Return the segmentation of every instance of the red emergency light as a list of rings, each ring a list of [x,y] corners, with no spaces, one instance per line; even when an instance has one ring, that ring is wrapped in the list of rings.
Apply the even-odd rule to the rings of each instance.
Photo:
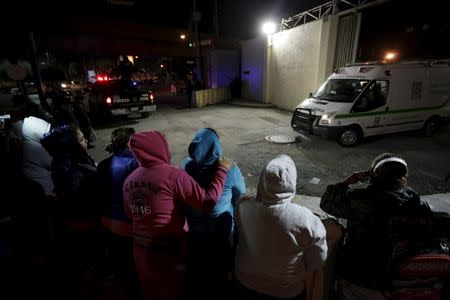
[[[108,76],[97,76],[97,81],[108,81],[109,80]]]

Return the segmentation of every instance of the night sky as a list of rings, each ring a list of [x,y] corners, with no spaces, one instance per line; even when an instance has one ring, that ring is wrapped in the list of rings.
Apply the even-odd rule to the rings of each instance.
[[[4,35],[2,44],[8,46],[18,45],[22,49],[27,45],[19,40],[29,31],[39,31],[43,33],[63,28],[64,22],[69,16],[79,18],[79,22],[88,17],[93,18],[99,22],[108,19],[182,29],[191,31],[192,0],[166,1],[135,0],[132,7],[108,5],[108,0],[92,0],[60,1],[58,5],[48,0],[37,1],[25,5],[23,0],[16,0],[12,3],[17,7],[7,8],[4,1],[2,5],[2,11],[11,13],[4,13],[0,21]],[[435,0],[421,1],[392,0],[386,4],[363,11],[363,18],[358,58],[362,60],[378,59],[381,53],[387,49],[399,49],[402,58],[423,57],[450,57],[450,31],[448,14],[442,5],[442,1]],[[260,34],[260,26],[264,20],[271,19],[276,22],[326,2],[322,0],[218,0],[219,29],[221,36],[248,39]],[[201,32],[214,33],[213,19],[214,11],[214,0],[197,0],[198,6],[203,15],[200,27]],[[26,33],[21,35],[15,32]]]

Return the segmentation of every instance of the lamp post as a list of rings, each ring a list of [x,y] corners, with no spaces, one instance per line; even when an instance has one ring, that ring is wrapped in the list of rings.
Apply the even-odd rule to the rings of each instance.
[[[271,21],[267,21],[262,24],[261,30],[267,37],[266,60],[266,67],[264,79],[265,84],[264,89],[263,102],[266,103],[270,103],[269,99],[271,91],[270,90],[270,80],[269,76],[271,72],[272,56],[272,46],[273,44],[272,35],[277,29],[277,24]]]
[[[201,19],[201,12],[197,10],[197,1],[193,0],[193,13],[194,29],[196,48],[196,68],[197,78],[200,83],[202,83],[203,78],[202,74],[203,68],[203,64],[201,54],[201,44],[200,35],[198,29],[198,24]]]
[[[263,33],[268,35],[274,33],[276,31],[277,27],[277,26],[274,22],[270,21],[267,21],[263,23],[262,27],[262,31]]]
[[[384,57],[385,60],[387,61],[391,61],[395,59],[397,55],[397,53],[393,52],[387,52]]]

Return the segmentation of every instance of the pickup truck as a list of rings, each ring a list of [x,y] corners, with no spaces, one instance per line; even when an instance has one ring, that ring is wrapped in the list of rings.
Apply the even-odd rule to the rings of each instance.
[[[91,116],[97,119],[107,119],[114,116],[126,116],[130,114],[139,114],[144,118],[149,116],[151,112],[156,111],[156,106],[154,103],[154,95],[148,85],[135,81],[111,80],[107,80],[103,81],[97,81],[92,87],[88,101],[88,105]]]

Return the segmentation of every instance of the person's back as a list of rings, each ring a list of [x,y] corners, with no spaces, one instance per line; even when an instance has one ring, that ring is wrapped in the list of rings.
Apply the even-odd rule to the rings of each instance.
[[[186,206],[198,208],[210,209],[214,206],[223,190],[223,186],[228,169],[232,166],[227,163],[218,167],[207,189],[201,188],[185,171],[170,165],[170,153],[165,136],[155,130],[133,134],[128,144],[140,165],[126,180],[123,187],[125,211],[132,222],[132,226],[134,242],[134,252],[137,269],[146,299],[151,299],[157,295],[165,299],[176,299],[181,296],[184,275],[181,268],[184,257],[185,240],[187,229],[184,211]]]
[[[391,154],[384,154],[377,157],[374,161],[370,172],[371,183],[367,188],[349,189],[349,185],[369,179],[369,172],[355,173],[344,182],[328,186],[326,191],[322,197],[320,206],[326,212],[336,217],[347,219],[347,232],[342,251],[339,267],[342,278],[361,288],[373,290],[370,295],[363,295],[369,299],[376,295],[381,297],[380,293],[389,288],[391,271],[394,262],[413,250],[421,240],[424,241],[429,232],[429,226],[427,222],[431,217],[431,212],[429,208],[412,189],[406,186],[407,165],[403,160]]]
[[[73,111],[73,107],[66,95],[58,95],[52,99],[53,108],[54,124],[56,127],[60,126],[67,125],[75,127],[79,127],[79,123]]]
[[[237,278],[246,288],[258,293],[280,298],[294,298],[303,293],[305,275],[319,268],[325,260],[327,255],[326,234],[325,229],[319,218],[313,215],[311,211],[301,206],[290,202],[295,195],[296,177],[296,170],[293,162],[287,155],[281,155],[271,161],[263,170],[258,186],[257,195],[252,197],[244,196],[238,201],[236,209],[236,223],[239,236],[236,257],[236,264],[235,269]]]
[[[55,192],[61,207],[63,215],[78,218],[87,218],[98,217],[99,211],[99,203],[95,197],[95,178],[96,168],[93,159],[87,154],[87,142],[79,129],[65,125],[54,129],[45,135],[40,142],[52,157],[52,178],[55,188]]]
[[[24,119],[22,127],[23,145],[23,167],[24,175],[28,177],[28,178],[37,182],[44,188],[46,195],[54,194],[53,193],[54,186],[51,177],[51,157],[48,153],[42,146],[40,142],[45,133],[49,131],[51,126],[50,123],[35,117],[28,117]]]
[[[125,213],[123,199],[123,185],[126,179],[139,165],[134,156],[127,146],[130,137],[134,132],[134,128],[118,128],[112,132],[111,138],[106,150],[113,154],[99,163],[97,167],[97,174],[100,184],[100,194],[102,198],[102,223],[110,229],[114,233],[121,235],[126,235],[131,236],[131,222]]]
[[[218,233],[228,235],[232,233],[233,229],[233,223],[234,205],[237,200],[245,191],[245,182],[238,167],[235,163],[228,173],[223,192],[214,208],[207,212],[196,209],[188,209],[187,214],[187,218],[189,226],[189,231],[195,233],[216,234]],[[190,175],[205,189],[208,185],[212,176],[217,168],[216,163],[222,155],[222,148],[219,136],[214,130],[208,128],[204,128],[197,131],[188,149],[189,157],[183,163],[183,167],[189,175]]]
[[[235,163],[227,175],[223,192],[214,208],[207,212],[199,209],[187,208],[187,219],[189,227],[188,268],[190,283],[190,296],[196,299],[210,299],[213,292],[215,297],[221,297],[213,291],[226,289],[225,284],[232,265],[232,242],[234,227],[234,205],[237,200],[245,191],[245,182],[238,167]],[[188,174],[192,176],[203,188],[207,188],[217,167],[217,162],[222,155],[222,146],[217,132],[209,128],[202,128],[197,131],[188,149],[189,157],[183,162],[183,166]]]
[[[111,135],[110,141],[105,150],[113,154],[99,163],[97,167],[97,176],[99,184],[98,188],[102,199],[102,215],[101,220],[102,226],[106,229],[103,233],[104,246],[107,250],[110,266],[124,285],[128,298],[133,299],[137,299],[140,290],[134,260],[131,221],[125,214],[123,195],[123,185],[127,177],[139,166],[137,161],[128,147],[128,142],[131,136],[135,132],[133,128],[122,128],[114,129]]]

